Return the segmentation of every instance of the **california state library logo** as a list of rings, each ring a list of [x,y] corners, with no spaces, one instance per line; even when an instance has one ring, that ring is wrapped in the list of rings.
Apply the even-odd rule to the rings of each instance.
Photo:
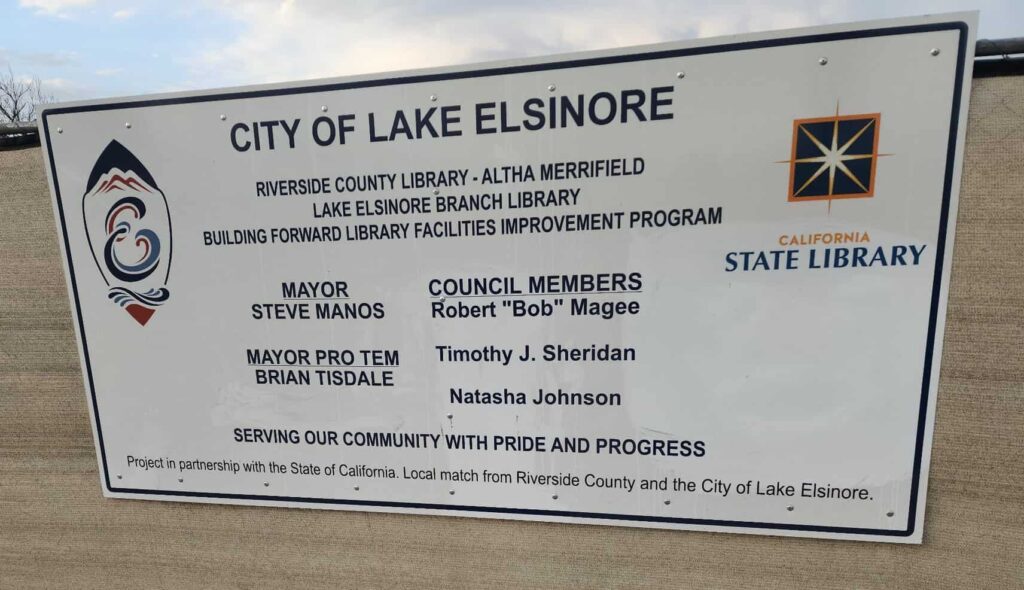
[[[866,198],[874,196],[877,159],[884,154],[878,154],[880,113],[849,115],[840,115],[838,105],[834,116],[794,120],[791,159],[779,162],[790,164],[790,173],[788,202],[796,202],[859,198]]]
[[[90,173],[82,203],[83,216],[87,239],[95,262],[107,286],[109,299],[124,310],[140,325],[146,325],[157,309],[169,299],[168,282],[172,249],[170,213],[165,196],[150,173],[134,154],[117,141],[111,141],[100,155]]]

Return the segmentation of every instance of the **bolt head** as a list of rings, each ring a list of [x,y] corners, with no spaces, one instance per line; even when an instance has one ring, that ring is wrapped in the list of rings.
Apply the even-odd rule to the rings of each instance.
[[[786,510],[791,512],[794,511],[794,506],[790,505],[789,504],[786,508]]]
[[[896,514],[895,513],[894,511],[890,511],[886,513],[886,516],[891,518],[892,517]]]
[[[429,99],[432,101],[432,102],[437,100],[437,96],[435,95],[430,95]]]
[[[941,52],[939,48],[932,48],[930,51],[930,55],[934,56],[938,56]]]
[[[129,129],[133,126],[132,125],[130,122],[126,122],[124,127]]]
[[[454,489],[450,489],[452,490],[449,490],[449,494],[452,495],[456,494]]]
[[[360,486],[357,485],[352,488],[356,491],[359,491],[360,487]]]
[[[685,73],[681,71],[680,71],[676,73],[676,77],[679,79],[683,79],[685,77]]]
[[[226,116],[225,114],[221,114],[219,117],[219,118],[221,121],[225,121],[226,120]]]
[[[269,482],[264,482],[264,484],[262,484],[266,487],[269,487]]]
[[[178,478],[178,482],[181,483],[183,483],[183,478]]]
[[[827,65],[828,63],[828,58],[826,57],[820,57],[818,60],[818,64],[822,66]]]
[[[553,92],[554,91],[556,90],[556,86],[552,84],[547,87],[548,90]]]
[[[556,494],[555,494],[551,496],[553,500],[556,500],[560,497]]]
[[[437,194],[438,196],[440,192],[439,189],[435,188],[434,190],[433,188],[433,193],[436,197]]]
[[[664,503],[665,505],[669,505],[671,504],[671,500],[665,500]]]
[[[63,133],[63,129],[60,127],[57,128],[57,133],[59,134]]]
[[[328,111],[328,107],[326,105],[322,105],[320,108],[321,112],[326,112]]]
[[[446,416],[448,419],[452,419],[453,418],[453,414],[451,413],[446,414]]]
[[[123,479],[122,475],[119,474],[116,476],[118,480],[119,480]]]

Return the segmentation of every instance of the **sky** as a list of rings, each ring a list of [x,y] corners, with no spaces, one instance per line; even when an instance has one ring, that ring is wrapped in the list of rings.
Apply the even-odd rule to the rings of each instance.
[[[451,0],[447,1],[317,0],[0,0],[0,67],[20,78],[39,77],[46,91],[60,101],[288,81],[542,55],[872,19],[976,9],[981,10],[979,38],[1024,37],[1024,0],[681,0],[669,1]]]

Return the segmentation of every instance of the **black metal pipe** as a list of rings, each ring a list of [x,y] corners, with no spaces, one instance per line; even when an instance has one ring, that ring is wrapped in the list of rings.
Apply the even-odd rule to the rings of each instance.
[[[1015,54],[1024,54],[1024,37],[1014,37],[1016,38],[996,39],[992,40],[988,39],[981,39],[976,42],[975,57],[1008,56]]]
[[[28,134],[33,134],[38,133],[38,128],[36,122],[30,123],[20,123],[12,125],[0,124],[0,134],[5,135]]]

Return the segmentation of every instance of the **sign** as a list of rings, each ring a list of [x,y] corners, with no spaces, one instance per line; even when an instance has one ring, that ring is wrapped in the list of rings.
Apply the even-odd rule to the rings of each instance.
[[[51,106],[42,114],[42,131],[104,489],[110,497],[417,513],[920,543],[947,295],[975,13],[838,26],[435,70]]]

